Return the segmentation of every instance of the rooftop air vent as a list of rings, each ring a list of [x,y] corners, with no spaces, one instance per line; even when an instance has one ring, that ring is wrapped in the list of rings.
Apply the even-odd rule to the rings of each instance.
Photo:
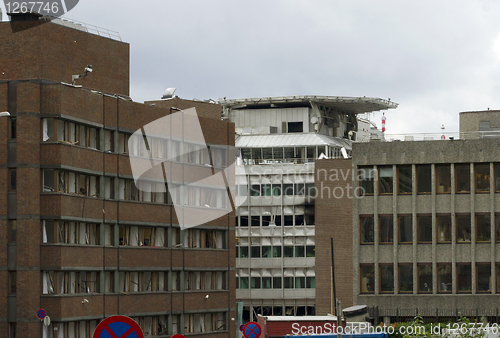
[[[173,97],[176,90],[176,88],[167,88],[163,94],[162,98],[160,99],[169,99]]]

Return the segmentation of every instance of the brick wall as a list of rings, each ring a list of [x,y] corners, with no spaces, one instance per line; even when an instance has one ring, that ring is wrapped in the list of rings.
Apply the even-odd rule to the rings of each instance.
[[[42,24],[35,22],[0,22],[0,36],[2,40],[0,51],[0,80],[43,79],[60,82],[71,83],[72,75],[78,75],[83,74],[85,67],[90,64],[94,70],[87,77],[77,80],[76,84],[93,89],[114,94],[129,95],[129,44],[51,23]]]
[[[331,308],[332,293],[331,288],[331,238],[333,238],[334,249],[336,296],[341,301],[343,309],[353,305],[353,271],[352,266],[353,262],[352,233],[352,200],[348,197],[353,195],[352,186],[352,161],[348,159],[331,159],[327,160],[317,160],[315,166],[315,185],[318,195],[315,201],[316,261],[316,315],[323,315],[332,313]]]

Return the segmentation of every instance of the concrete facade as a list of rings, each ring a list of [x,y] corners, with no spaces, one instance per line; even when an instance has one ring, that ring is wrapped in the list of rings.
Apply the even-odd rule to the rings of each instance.
[[[50,23],[0,23],[0,63],[4,74],[0,78],[0,111],[9,111],[12,117],[0,117],[0,305],[0,337],[89,337],[101,319],[118,314],[129,316],[136,320],[147,335],[167,337],[179,332],[192,336],[235,337],[235,258],[234,213],[191,229],[180,230],[169,193],[135,189],[126,139],[137,129],[172,112],[168,104],[161,102],[156,106],[136,103],[122,98],[128,95],[129,81],[128,75],[129,53],[127,44]],[[234,124],[211,117],[213,110],[222,110],[217,104],[207,108],[190,101],[177,99],[175,103],[185,108],[196,106],[201,112],[199,119],[207,144],[228,157],[234,142]],[[83,87],[69,85],[71,75],[80,73],[91,62],[95,71],[80,82]],[[46,328],[36,316],[42,307],[53,322]],[[188,174],[203,164],[183,162]],[[16,25],[34,25],[31,29],[17,32]],[[27,62],[38,65],[33,73],[27,73]],[[75,43],[85,43],[85,50],[72,48]],[[115,77],[98,71],[117,71]],[[43,40],[43,50],[33,45]],[[29,46],[35,47],[33,52],[23,52]]]
[[[364,304],[385,309],[439,309],[476,308],[482,310],[495,310],[498,306],[499,280],[498,276],[500,256],[499,244],[500,206],[500,175],[498,139],[474,137],[475,139],[411,142],[370,142],[365,144],[353,143],[353,168],[357,174],[353,184],[367,189],[364,196],[353,200],[353,288],[354,304]],[[498,112],[461,113],[461,132],[478,132],[480,120],[498,120]]]

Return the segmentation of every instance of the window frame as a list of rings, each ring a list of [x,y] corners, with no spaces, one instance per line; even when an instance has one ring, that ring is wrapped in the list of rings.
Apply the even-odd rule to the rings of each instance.
[[[411,214],[398,214],[398,244],[412,244],[413,242],[413,218]],[[409,242],[404,241],[406,242],[401,241],[401,218],[404,217],[408,217],[410,218],[411,226],[411,241]]]
[[[433,275],[434,271],[433,270],[432,263],[418,263],[417,266],[417,293],[424,294],[432,294],[433,292],[433,283],[432,285]],[[427,291],[421,291],[421,283],[420,276],[421,278],[420,272],[422,267],[430,267],[431,269],[431,278],[430,289],[429,291],[429,287]]]
[[[413,192],[413,176],[412,165],[399,165],[395,168],[397,168],[397,187],[398,195],[411,195]],[[404,168],[408,168],[409,166],[410,172],[410,180],[411,184],[410,191],[408,192],[401,192],[400,181],[400,169]]]
[[[413,277],[414,273],[413,268],[413,264],[411,263],[401,263],[403,264],[398,264],[398,294],[409,294],[413,293],[414,288]],[[402,284],[401,275],[401,271],[403,267],[410,267],[411,269],[411,288],[410,290],[402,291],[401,289]]]

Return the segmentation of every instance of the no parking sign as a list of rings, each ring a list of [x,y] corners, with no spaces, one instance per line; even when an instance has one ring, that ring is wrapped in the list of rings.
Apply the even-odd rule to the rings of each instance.
[[[93,338],[144,338],[144,334],[138,324],[132,319],[128,317],[124,316],[116,315],[105,319],[98,325],[94,332]]]

